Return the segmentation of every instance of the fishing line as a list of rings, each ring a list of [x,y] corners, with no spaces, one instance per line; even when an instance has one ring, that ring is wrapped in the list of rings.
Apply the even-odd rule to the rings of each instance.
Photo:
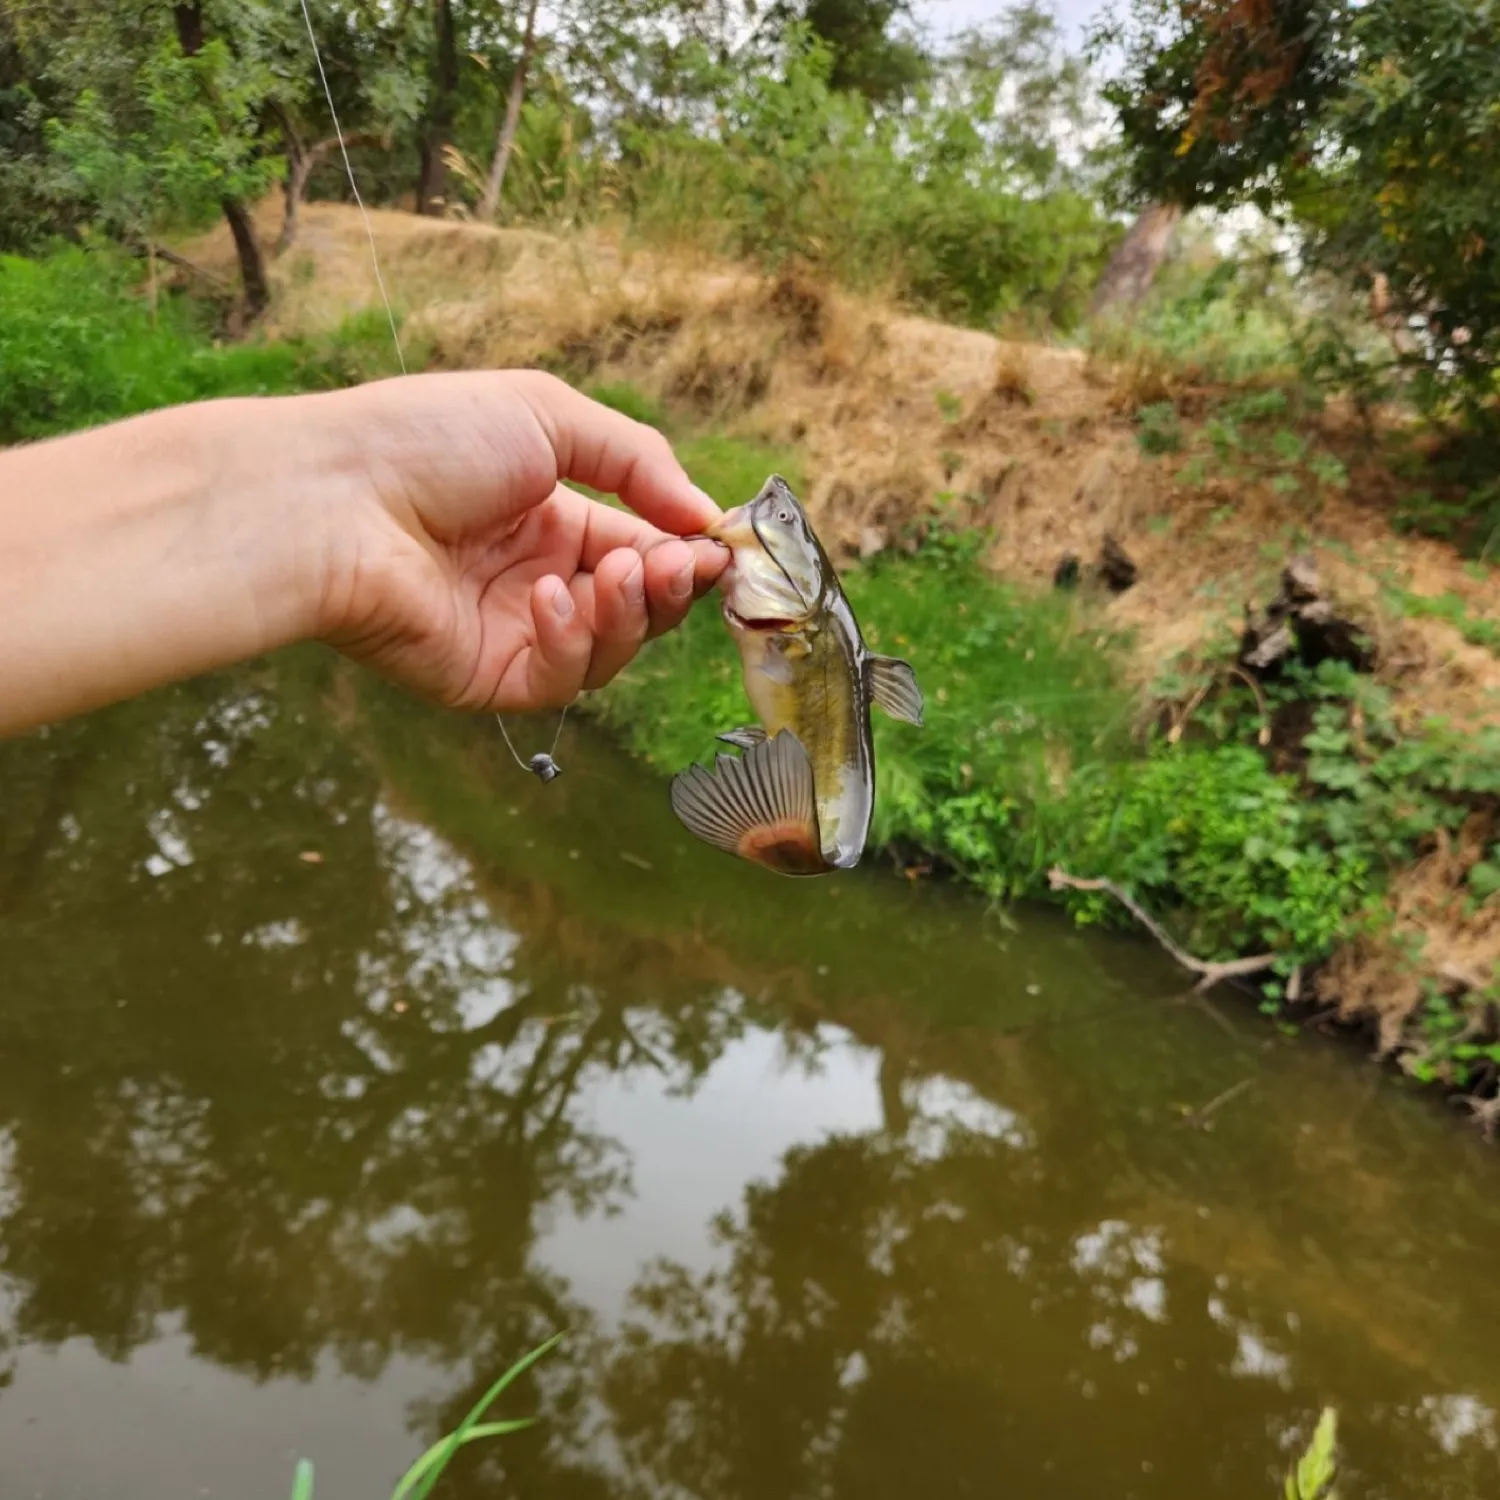
[[[381,270],[372,224],[358,188],[341,125],[338,118],[331,89],[313,27],[308,0],[301,0],[301,9],[351,191],[359,211],[368,242],[374,274],[387,317],[398,363],[404,376],[407,368],[392,305]]]
[[[373,272],[388,322],[398,364],[403,375],[408,373],[393,307],[382,272],[372,223],[359,190],[311,18],[309,0],[300,0],[303,18],[350,188],[361,218],[368,243]],[[538,753],[524,761],[513,745],[500,715],[495,716],[505,743],[520,769],[531,771],[545,784],[562,773],[554,757],[569,709],[564,705],[550,751]]]

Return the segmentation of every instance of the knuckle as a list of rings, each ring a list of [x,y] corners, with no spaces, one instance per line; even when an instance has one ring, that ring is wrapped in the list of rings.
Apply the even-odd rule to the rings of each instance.
[[[636,422],[637,438],[644,456],[656,463],[665,464],[675,463],[675,453],[669,440],[657,429],[644,423]]]

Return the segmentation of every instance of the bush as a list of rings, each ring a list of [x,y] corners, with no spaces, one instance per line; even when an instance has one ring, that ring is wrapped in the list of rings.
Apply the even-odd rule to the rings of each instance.
[[[1373,868],[1363,852],[1344,844],[1327,845],[1321,810],[1304,800],[1294,779],[1272,773],[1257,749],[1230,744],[1206,747],[1160,747],[1147,761],[1099,778],[1081,799],[1078,835],[1067,855],[1076,873],[1108,876],[1127,886],[1149,909],[1183,911],[1189,918],[1188,945],[1202,956],[1226,958],[1250,951],[1277,951],[1289,966],[1325,955],[1346,932],[1373,886]],[[1116,916],[1106,897],[1091,894],[1078,900],[1075,910],[1087,921]]]
[[[121,256],[69,247],[39,260],[0,256],[0,444],[38,438],[182,402],[231,395],[263,395],[348,384],[369,373],[377,340],[383,345],[379,358],[389,360],[385,317],[356,319],[315,347],[287,343],[247,342],[220,348],[209,342],[200,313],[174,296],[163,297],[154,318],[139,285],[140,266]]]
[[[899,114],[875,112],[860,96],[840,93],[830,85],[831,55],[823,45],[793,33],[779,70],[734,71],[699,59],[692,89],[716,100],[712,129],[696,118],[665,127],[659,120],[627,133],[621,198],[635,225],[652,236],[681,239],[777,269],[790,261],[809,263],[850,285],[890,287],[942,316],[976,326],[992,326],[1022,310],[1036,323],[1069,326],[1078,319],[1119,231],[1090,198],[1062,183],[1029,181],[997,133],[974,127],[968,102],[926,93]]]

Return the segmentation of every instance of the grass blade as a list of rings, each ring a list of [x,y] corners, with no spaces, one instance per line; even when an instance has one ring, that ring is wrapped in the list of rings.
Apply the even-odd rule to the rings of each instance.
[[[430,1468],[438,1462],[448,1450],[449,1438],[445,1437],[434,1443],[405,1473],[391,1500],[403,1500],[413,1486],[425,1476]],[[480,1423],[464,1432],[459,1445],[486,1438],[502,1436],[534,1425],[534,1417],[489,1423]]]
[[[306,1458],[299,1460],[296,1470],[290,1500],[313,1500],[314,1480],[313,1464]]]
[[[393,1494],[392,1500],[425,1500],[460,1446],[470,1440],[469,1434],[478,1426],[489,1407],[509,1385],[562,1339],[560,1332],[524,1356],[501,1375],[473,1407],[457,1429],[422,1456],[403,1477]],[[495,1423],[495,1427],[503,1427],[509,1424]]]

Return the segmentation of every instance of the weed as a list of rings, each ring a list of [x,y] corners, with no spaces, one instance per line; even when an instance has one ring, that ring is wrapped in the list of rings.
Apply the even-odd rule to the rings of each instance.
[[[470,1442],[507,1435],[533,1425],[533,1418],[486,1422],[482,1419],[498,1397],[522,1374],[560,1341],[559,1333],[520,1359],[493,1383],[455,1430],[429,1447],[410,1467],[393,1490],[391,1500],[426,1500],[460,1447]],[[314,1500],[314,1472],[312,1463],[304,1459],[298,1463],[290,1500]]]
[[[1225,958],[1249,951],[1276,951],[1285,969],[1323,955],[1356,922],[1374,884],[1372,863],[1362,850],[1325,842],[1317,810],[1301,799],[1294,778],[1273,773],[1255,748],[1232,745],[1160,747],[1142,764],[1126,765],[1093,780],[1084,797],[1069,856],[1073,868],[1116,879],[1156,909],[1179,912],[1191,945],[1204,956]],[[1112,906],[1093,894],[1071,898],[1074,912],[1083,921],[1118,920]]]
[[[935,395],[935,401],[942,419],[945,423],[952,424],[958,421],[962,414],[962,402],[960,398],[948,390],[939,390]]]
[[[1029,359],[1024,348],[1008,344],[1001,346],[997,359],[991,387],[995,395],[1007,402],[1018,402],[1028,406],[1033,405],[1036,399]]]
[[[1137,414],[1137,441],[1142,450],[1149,454],[1176,453],[1183,447],[1183,433],[1175,405],[1169,401],[1160,401],[1144,407]]]

